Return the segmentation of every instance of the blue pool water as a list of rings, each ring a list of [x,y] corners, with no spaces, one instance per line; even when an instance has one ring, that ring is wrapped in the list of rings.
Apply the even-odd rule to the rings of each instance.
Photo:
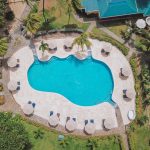
[[[86,59],[81,61],[77,59],[73,56],[72,55],[64,59],[53,57],[48,61],[46,62],[42,62],[38,60],[35,60],[35,61],[31,66],[28,71],[28,80],[31,87],[39,91],[49,92],[53,92],[61,94],[73,103],[82,106],[91,106],[96,105],[103,102],[107,102],[112,103],[111,96],[112,98],[113,84],[113,80],[111,72],[107,65],[100,61],[98,61],[92,58],[93,57],[89,57]]]

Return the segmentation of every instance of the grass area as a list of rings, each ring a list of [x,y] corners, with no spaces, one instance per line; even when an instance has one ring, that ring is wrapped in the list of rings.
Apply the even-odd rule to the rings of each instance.
[[[51,8],[47,11],[49,11],[51,16],[54,18],[52,22],[52,24],[51,22],[53,28],[58,29],[62,28],[66,25],[68,25],[68,15],[66,5],[62,2],[60,1],[62,0],[51,0]],[[76,24],[78,28],[80,28],[84,30],[85,32],[89,26],[89,23],[82,23],[75,19],[75,18],[72,13],[70,20],[70,24],[74,25]]]
[[[148,126],[147,124],[146,126],[138,127],[137,126],[134,132],[130,132],[128,138],[129,136],[129,141],[131,149],[132,150],[146,150],[150,149],[150,128]]]
[[[91,148],[87,146],[88,140],[88,139],[65,135],[65,139],[62,145],[61,145],[59,140],[58,142],[58,137],[59,133],[55,131],[50,131],[50,130],[39,127],[36,126],[30,123],[28,123],[25,121],[23,121],[23,123],[26,129],[29,134],[29,138],[33,147],[32,146],[32,150],[65,150],[90,150]],[[95,150],[120,150],[122,149],[121,146],[120,138],[117,136],[109,136],[111,137],[94,138],[90,138],[96,141],[96,144],[92,144],[95,145]],[[35,139],[34,136],[34,131],[37,131],[39,128],[44,134],[43,133],[43,138],[39,139]],[[63,146],[64,144],[64,148]]]
[[[92,30],[91,38],[95,38],[101,41],[103,41],[108,42],[117,47],[125,56],[128,55],[129,50],[125,45],[114,39],[107,34],[102,31],[102,30],[95,28]]]
[[[122,37],[121,34],[122,30],[124,33],[128,28],[128,26],[123,22],[125,21],[113,21],[109,23],[105,23],[104,26],[108,28],[108,29],[120,37]]]

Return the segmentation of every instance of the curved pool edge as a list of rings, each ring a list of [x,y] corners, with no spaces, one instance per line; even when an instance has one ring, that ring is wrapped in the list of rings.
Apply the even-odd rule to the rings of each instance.
[[[29,84],[34,90],[44,92],[48,92],[58,94],[64,97],[69,101],[74,104],[77,105],[85,107],[98,105],[104,102],[106,102],[110,103],[113,107],[115,103],[112,99],[112,96],[111,95],[113,94],[114,84],[113,77],[111,71],[111,70],[108,66],[108,65],[103,62],[99,60],[94,59],[92,56],[88,56],[86,60],[78,60],[78,58],[77,58],[72,54],[70,55],[69,55],[65,58],[61,58],[56,56],[52,56],[49,60],[45,61],[44,62],[37,59],[34,60],[34,61],[29,68],[27,73],[28,77],[28,82]],[[39,66],[39,62],[42,66],[42,64],[49,65],[53,62],[52,61],[58,60],[62,61],[64,61],[68,59],[74,59],[71,61],[76,61],[76,60],[80,62],[83,62],[90,59],[92,62],[92,59],[94,64],[94,62],[105,67],[111,79],[110,79],[112,82],[111,93],[110,98],[108,101],[107,99],[103,100],[102,99],[95,103],[94,102],[90,104],[84,104],[84,106],[81,102],[79,105],[79,102],[83,101],[81,100],[77,100],[78,99],[81,99],[79,98],[72,98],[76,100],[71,100],[73,99],[71,98],[70,98],[66,95],[62,94],[58,92],[58,93],[53,91],[53,90],[51,91],[45,90],[41,88],[42,84],[41,86],[40,84],[40,90],[39,87],[35,87],[35,85],[32,85],[31,77],[29,77],[33,74],[30,73],[31,69],[33,69],[34,65],[36,68],[38,64]],[[94,98],[93,100],[95,101]],[[34,83],[36,83],[35,81]],[[85,99],[87,99],[86,97]]]
[[[15,53],[14,55],[16,58],[20,58],[21,62],[19,70],[15,72],[10,71],[10,79],[14,79],[14,78],[21,81],[22,82],[23,90],[22,89],[17,93],[13,93],[13,95],[17,103],[21,106],[22,106],[30,99],[35,100],[37,104],[38,104],[42,107],[37,107],[36,112],[35,110],[35,115],[39,116],[45,119],[48,119],[48,115],[47,115],[49,110],[52,109],[55,111],[60,111],[63,117],[62,116],[60,124],[65,127],[65,117],[67,117],[67,115],[79,117],[79,125],[78,129],[83,129],[83,124],[82,120],[86,118],[95,118],[96,122],[96,129],[98,130],[102,130],[102,128],[97,125],[97,121],[98,122],[100,123],[103,118],[110,117],[114,120],[116,128],[117,126],[117,122],[114,109],[111,105],[104,103],[94,106],[85,108],[83,107],[77,106],[68,102],[61,106],[64,107],[65,105],[66,109],[62,111],[62,109],[58,103],[56,105],[55,100],[55,98],[59,100],[59,102],[65,102],[66,100],[65,98],[59,95],[55,95],[54,93],[48,94],[49,93],[44,94],[44,98],[42,92],[39,92],[31,88],[26,81],[27,81],[27,76],[26,74],[29,67],[33,62],[32,61],[33,56],[32,55],[31,50],[28,49],[28,47],[24,47]],[[123,102],[121,97],[115,95],[115,92],[117,92],[118,88],[115,88],[114,95],[113,93],[113,98],[116,102],[120,109],[123,118],[123,122],[124,124],[128,124],[130,122],[127,117],[126,112],[130,109],[136,110],[135,109],[135,99],[131,102],[127,103]],[[103,43],[96,40],[92,40],[93,43],[94,41],[94,45],[93,47],[98,51]],[[115,58],[117,58],[118,54],[125,62],[128,60],[124,60],[124,56],[115,48],[114,49],[116,50],[115,55],[115,57],[109,57],[110,59]],[[104,61],[111,67],[112,63],[109,63],[108,59],[104,60],[100,56],[99,60],[100,59]],[[130,77],[129,81],[131,81],[131,84],[134,88],[134,84],[132,80],[134,78]],[[118,76],[114,73],[118,71],[116,70],[115,70],[113,66],[112,68],[113,74],[114,75]],[[49,101],[50,97],[51,97],[53,103],[53,107]],[[45,105],[41,99],[45,100],[46,104]],[[64,52],[58,54],[58,56],[62,55]],[[120,84],[119,82],[119,86],[125,85],[123,84],[125,83]],[[64,55],[68,55],[72,53],[67,53]],[[101,114],[101,116],[97,116],[97,114]],[[22,74],[19,77],[18,74]],[[128,64],[127,62],[127,66],[130,67]],[[99,53],[97,55],[99,58]],[[95,55],[95,52],[92,53]],[[114,78],[115,82],[116,78]],[[65,113],[70,112],[67,114]]]

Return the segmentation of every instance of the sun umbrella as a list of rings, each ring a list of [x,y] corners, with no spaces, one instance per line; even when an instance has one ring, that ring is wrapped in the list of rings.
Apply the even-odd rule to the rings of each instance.
[[[141,29],[144,29],[146,27],[146,23],[145,20],[142,19],[138,19],[136,23],[136,26]]]
[[[33,114],[34,110],[33,106],[31,105],[33,104],[28,104],[28,103],[24,105],[22,109],[25,115],[29,115]]]
[[[146,22],[150,27],[150,17],[148,17],[146,18]]]
[[[103,45],[103,49],[105,52],[110,53],[112,49],[112,48],[111,44],[106,43],[108,44]]]
[[[128,89],[125,94],[127,98],[132,99],[135,97],[135,92],[133,90],[129,89]]]
[[[129,110],[128,112],[128,116],[129,120],[134,120],[135,118],[135,111],[133,110]]]
[[[112,119],[108,118],[104,120],[104,127],[109,130],[113,128],[114,128],[114,123]]]
[[[75,121],[72,119],[71,119],[67,121],[66,125],[66,129],[71,132],[75,130],[77,125],[76,121]]]
[[[57,47],[55,43],[49,43],[49,48],[52,49],[56,48]]]
[[[130,75],[130,71],[125,67],[121,68],[121,74],[124,76],[128,77]]]
[[[84,129],[86,133],[90,135],[95,133],[95,124],[93,123],[88,123],[86,124]]]
[[[59,121],[59,120],[58,116],[53,114],[53,115],[50,116],[48,122],[50,125],[50,126],[54,127],[58,125]]]
[[[10,91],[13,91],[17,90],[18,86],[17,81],[12,80],[8,82],[10,83],[7,84],[7,86]]]
[[[7,62],[8,66],[11,67],[16,67],[18,63],[16,58],[12,57],[10,57]]]
[[[72,42],[68,40],[65,40],[64,43],[64,45],[68,47],[72,47]]]

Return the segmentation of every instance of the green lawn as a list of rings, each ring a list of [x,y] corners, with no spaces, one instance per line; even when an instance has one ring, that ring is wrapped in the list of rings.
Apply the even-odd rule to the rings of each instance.
[[[26,129],[29,134],[29,138],[32,144],[32,150],[68,150],[89,150],[91,149],[87,147],[87,139],[79,138],[71,136],[65,135],[65,139],[68,143],[64,149],[62,146],[61,146],[59,141],[58,140],[58,135],[60,134],[55,131],[51,131],[47,129],[45,129],[38,127],[35,126],[30,123],[28,123],[25,121],[23,121],[23,123]],[[97,140],[97,147],[94,149],[97,150],[121,150],[120,145],[119,138],[114,136],[112,136],[110,137],[94,138],[94,140]],[[34,131],[38,131],[36,130],[40,128],[43,133],[44,131],[44,134],[43,139],[35,139],[34,136]]]
[[[131,150],[149,150],[150,148],[150,128],[148,126],[145,126],[141,127],[136,127],[135,131],[134,132],[130,132],[129,140],[131,144]]]
[[[58,0],[57,1],[55,0],[51,0],[51,7],[49,11],[50,11],[51,17],[52,15],[55,19],[52,22],[52,26],[55,28],[60,29],[58,28],[63,28],[65,24],[66,26],[68,23],[68,16],[67,9],[65,4],[61,4],[62,2]],[[72,15],[71,14],[70,23],[71,24],[76,24],[78,27],[79,28],[83,29],[85,32],[89,26],[89,23],[82,23],[75,19],[76,18]],[[75,11],[74,12],[75,14]]]
[[[121,37],[121,32],[124,31],[125,32],[128,28],[128,26],[123,22],[125,21],[112,21],[108,23],[105,23],[104,26],[108,28],[108,29],[120,37]]]

